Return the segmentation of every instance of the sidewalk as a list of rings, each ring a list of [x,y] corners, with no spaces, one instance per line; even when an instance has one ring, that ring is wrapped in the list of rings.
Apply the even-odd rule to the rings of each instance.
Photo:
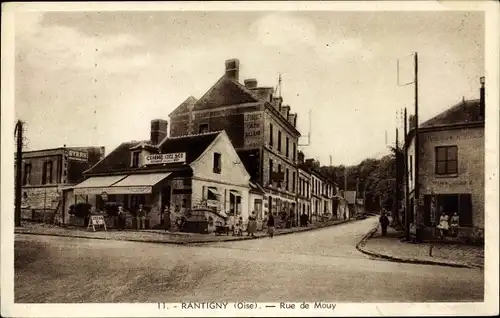
[[[390,227],[388,229],[387,237],[381,237],[380,227],[377,227],[365,236],[365,237],[357,246],[358,250],[366,254],[374,257],[386,259],[391,261],[411,263],[437,265],[457,267],[484,268],[484,248],[482,247],[457,244],[437,243],[433,244],[426,243],[418,244],[400,241],[403,234]],[[432,254],[430,254],[432,246]]]
[[[172,233],[161,230],[145,230],[141,231],[131,230],[119,231],[112,229],[106,231],[99,229],[94,232],[81,227],[60,227],[52,225],[36,223],[29,223],[25,222],[22,227],[16,227],[14,232],[17,234],[26,234],[56,236],[95,239],[158,243],[171,244],[195,244],[216,242],[245,240],[252,239],[244,234],[244,236],[221,235],[209,234],[187,233]],[[337,225],[355,220],[342,221],[334,220],[321,223],[316,223],[304,228],[297,227],[288,229],[279,229],[275,231],[275,236],[283,235],[307,231]],[[256,238],[267,237],[267,233],[263,231],[256,232]]]

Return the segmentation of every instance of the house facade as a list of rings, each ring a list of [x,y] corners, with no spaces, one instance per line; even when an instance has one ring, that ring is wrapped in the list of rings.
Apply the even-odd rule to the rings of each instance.
[[[199,99],[190,97],[170,114],[170,135],[174,137],[197,133],[225,130],[245,167],[250,174],[252,182],[263,189],[265,193],[262,206],[263,211],[262,217],[270,211],[277,213],[284,213],[289,216],[296,214],[296,194],[298,181],[297,158],[297,145],[300,134],[297,128],[297,114],[290,112],[290,106],[283,104],[283,99],[279,96],[274,96],[274,87],[259,87],[256,79],[246,79],[242,85],[239,80],[240,62],[236,59],[225,61],[225,74]]]
[[[437,227],[441,214],[447,214],[450,218],[455,212],[459,217],[459,223],[458,236],[468,237],[484,235],[485,186],[484,181],[484,158],[485,154],[484,137],[484,98],[478,100],[464,100],[446,111],[423,123],[418,129],[419,137],[419,169],[415,172],[415,129],[411,130],[407,139],[407,171],[409,187],[408,200],[410,205],[409,210],[409,216],[413,235],[419,229],[423,239],[438,236]],[[415,178],[418,172],[420,198],[415,198]]]
[[[311,209],[311,202],[312,198],[311,193],[311,174],[309,171],[309,169],[302,164],[298,168],[298,184],[297,199],[298,215],[302,215],[303,213],[307,214],[310,221],[312,216]]]
[[[95,164],[104,157],[105,147],[62,147],[58,148],[22,152],[22,175],[21,179],[22,185],[22,218],[27,219],[36,219],[43,218],[44,211],[50,212],[57,208],[61,198],[62,192],[62,188],[79,183],[83,180],[83,172]]]
[[[197,207],[209,208],[216,214],[224,218],[239,218],[248,219],[249,211],[255,208],[257,193],[253,193],[254,201],[251,202],[250,193],[251,187],[249,183],[250,177],[234,148],[226,132],[212,132],[176,137],[167,137],[167,123],[161,119],[152,121],[151,140],[124,142],[101,161],[85,173],[86,180],[71,189],[73,197],[67,194],[65,210],[68,211],[70,205],[83,199],[87,203],[90,197],[95,197],[96,210],[103,211],[110,202],[122,205],[132,216],[140,204],[148,211],[149,227],[160,227],[173,228],[181,218],[188,216],[190,212]]]

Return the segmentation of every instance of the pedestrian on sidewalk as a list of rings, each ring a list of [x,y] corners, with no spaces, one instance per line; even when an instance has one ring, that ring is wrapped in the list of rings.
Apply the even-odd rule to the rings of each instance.
[[[270,212],[268,217],[267,224],[268,235],[269,235],[272,239],[274,235],[275,225],[275,221],[274,216],[272,212]]]
[[[117,226],[119,231],[123,230],[125,226],[124,211],[122,206],[120,204],[118,207],[117,220],[118,222]]]
[[[388,217],[387,216],[385,212],[382,212],[382,214],[379,220],[381,227],[381,232],[382,236],[386,236],[387,234],[387,228],[390,222]]]
[[[139,204],[139,206],[136,214],[137,218],[137,229],[145,229],[145,212],[144,208],[142,204]]]
[[[247,228],[248,236],[255,237],[255,234],[257,230],[257,226],[256,215],[255,211],[252,211],[252,212],[248,219],[248,223]]]

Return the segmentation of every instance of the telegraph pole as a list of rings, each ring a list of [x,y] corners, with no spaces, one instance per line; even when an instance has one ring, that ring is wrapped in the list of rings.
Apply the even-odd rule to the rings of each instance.
[[[400,194],[400,173],[399,169],[400,165],[399,144],[398,135],[398,128],[396,128],[395,152],[396,174],[395,179],[396,177],[395,188],[396,186],[395,193],[395,203],[393,206],[394,213],[393,216],[393,223],[396,224],[400,224],[399,220],[399,216]]]
[[[416,235],[417,241],[420,241],[420,195],[419,172],[419,157],[420,152],[419,141],[419,133],[418,128],[419,124],[418,113],[418,60],[418,54],[419,53],[415,52],[414,59],[414,72],[415,80],[414,78],[415,100],[415,184],[414,188],[415,198],[415,214]]]
[[[405,182],[405,212],[404,210],[405,216],[405,236],[406,240],[410,240],[410,234],[409,229],[410,225],[409,218],[409,195],[408,162],[407,139],[408,132],[407,127],[407,110],[405,106],[404,113],[404,154],[405,162],[404,166],[405,172],[404,176]]]
[[[23,122],[19,119],[16,124],[14,134],[17,135],[17,142],[16,161],[16,165],[15,188],[15,226],[17,227],[21,226],[21,202],[22,184],[21,180],[22,176],[22,158],[23,136]]]

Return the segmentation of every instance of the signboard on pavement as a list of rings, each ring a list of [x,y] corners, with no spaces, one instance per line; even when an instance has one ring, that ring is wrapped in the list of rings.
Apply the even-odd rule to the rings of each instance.
[[[107,229],[105,221],[104,216],[100,215],[91,215],[89,221],[87,228],[88,229],[92,226],[94,232],[96,226],[98,227],[102,226],[107,232]]]

